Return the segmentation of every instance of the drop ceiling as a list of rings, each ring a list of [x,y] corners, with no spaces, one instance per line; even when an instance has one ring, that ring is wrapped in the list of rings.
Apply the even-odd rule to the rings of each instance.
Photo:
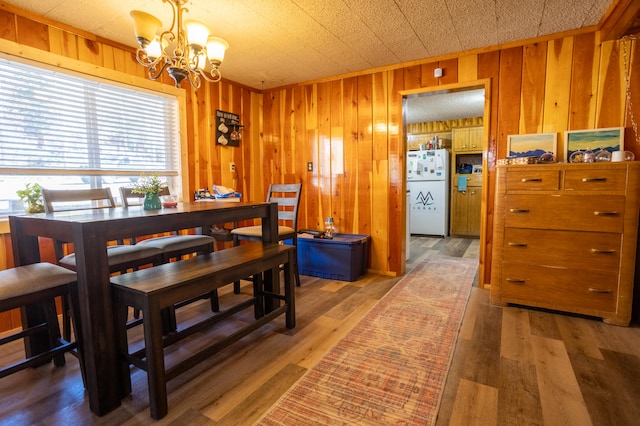
[[[224,78],[258,89],[266,89],[416,60],[582,28],[598,24],[614,0],[193,0],[188,4],[189,12],[184,17],[202,20],[210,26],[215,34],[227,40],[230,46],[221,68]],[[160,0],[10,0],[2,2],[132,47],[136,45],[129,13],[132,9],[144,10],[158,17],[163,23],[163,28],[169,28],[171,20],[171,7]]]
[[[484,89],[474,89],[451,92],[429,92],[408,96],[404,104],[404,119],[406,124],[442,121],[469,118],[484,117],[484,100],[485,98]]]

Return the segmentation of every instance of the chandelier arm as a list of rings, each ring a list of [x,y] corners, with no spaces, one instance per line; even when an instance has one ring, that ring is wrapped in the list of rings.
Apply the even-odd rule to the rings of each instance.
[[[221,79],[221,74],[220,70],[216,67],[217,68],[213,68],[210,72],[200,71],[200,76],[204,78],[206,80],[213,83],[219,82]]]
[[[135,56],[138,63],[148,68],[157,66],[164,58],[164,55],[159,57],[154,60],[150,58],[144,49],[138,48]]]
[[[191,84],[196,90],[200,88],[201,86],[201,79],[202,73],[198,71],[191,70],[188,75],[189,76],[189,80]]]
[[[161,70],[157,70],[157,64],[151,67],[148,67],[147,74],[149,79],[153,81],[155,81],[159,79],[162,75],[162,74],[169,64],[169,62],[165,61],[160,69]]]

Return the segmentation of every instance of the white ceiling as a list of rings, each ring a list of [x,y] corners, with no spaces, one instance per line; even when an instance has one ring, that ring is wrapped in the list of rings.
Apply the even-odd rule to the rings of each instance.
[[[484,89],[469,90],[452,92],[437,91],[439,92],[427,92],[422,94],[407,96],[404,106],[405,123],[409,124],[450,120],[465,118],[484,117]]]
[[[604,15],[613,0],[191,0],[186,18],[200,19],[210,25],[215,34],[227,40],[231,45],[221,68],[224,78],[258,89],[266,89],[447,54],[596,25]],[[136,45],[129,13],[132,9],[144,10],[158,17],[167,29],[171,24],[171,6],[159,0],[6,0],[2,2],[10,4],[48,18],[130,46]]]

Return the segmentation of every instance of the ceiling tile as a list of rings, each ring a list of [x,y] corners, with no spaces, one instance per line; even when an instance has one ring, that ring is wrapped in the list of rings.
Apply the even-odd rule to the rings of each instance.
[[[605,14],[613,0],[296,0],[190,0],[185,18],[200,19],[210,26],[214,34],[228,40],[230,46],[221,69],[225,78],[256,88],[265,89],[393,64],[424,59],[431,57],[595,25]],[[62,23],[132,47],[137,47],[129,14],[132,9],[144,10],[158,17],[166,30],[171,26],[172,10],[168,3],[158,0],[4,0],[2,4],[10,4]]]

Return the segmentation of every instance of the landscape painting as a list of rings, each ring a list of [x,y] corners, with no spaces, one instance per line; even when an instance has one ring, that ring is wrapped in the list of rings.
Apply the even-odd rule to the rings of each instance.
[[[611,152],[624,150],[624,127],[617,127],[615,128],[593,129],[589,130],[565,131],[566,151],[566,158],[569,159],[574,152],[579,151],[591,150],[595,154],[603,150]]]
[[[557,143],[557,133],[542,133],[538,134],[508,135],[507,157],[531,157],[540,158],[543,154],[548,153],[552,154],[554,158],[556,157]]]

